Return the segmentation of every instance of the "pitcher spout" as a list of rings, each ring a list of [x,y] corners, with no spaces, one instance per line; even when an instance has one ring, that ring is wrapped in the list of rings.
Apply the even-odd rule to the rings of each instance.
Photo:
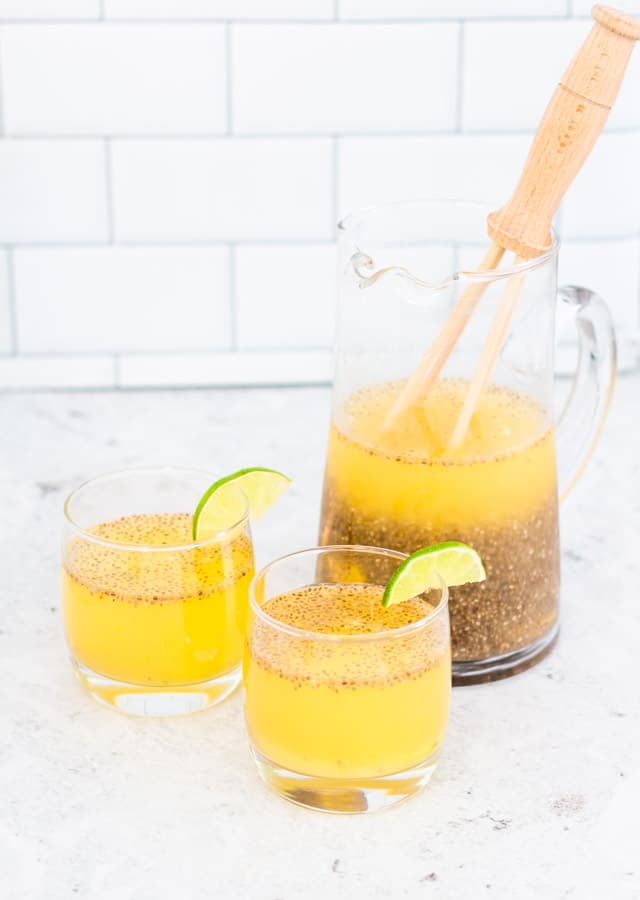
[[[374,260],[368,255],[359,250],[350,257],[348,266],[359,289],[364,290],[378,284],[384,280],[387,288],[400,295],[409,302],[421,305],[428,303],[436,296],[449,289],[458,278],[457,274],[450,275],[440,283],[433,283],[420,279],[406,268],[400,265],[388,266],[377,269]]]

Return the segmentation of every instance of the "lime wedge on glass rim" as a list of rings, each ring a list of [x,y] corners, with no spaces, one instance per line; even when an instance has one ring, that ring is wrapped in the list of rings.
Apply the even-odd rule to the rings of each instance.
[[[385,607],[411,599],[426,591],[439,587],[442,579],[449,588],[469,583],[485,581],[486,573],[480,557],[474,549],[463,543],[455,541],[449,541],[423,548],[410,555],[396,570],[388,581],[381,604]]]
[[[276,501],[281,494],[291,483],[291,479],[279,472],[265,468],[255,467],[242,469],[215,482],[205,493],[197,505],[193,518],[192,533],[194,540],[201,540],[228,529],[237,523],[243,516],[247,502],[250,516],[257,521]]]

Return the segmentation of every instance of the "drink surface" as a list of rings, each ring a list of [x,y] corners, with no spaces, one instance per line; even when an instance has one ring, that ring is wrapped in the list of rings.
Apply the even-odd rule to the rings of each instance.
[[[67,544],[63,568],[63,596],[66,634],[73,657],[94,672],[127,683],[155,686],[188,684],[205,681],[234,668],[241,660],[249,583],[253,573],[252,543],[243,532],[226,542],[194,547],[180,547],[191,542],[191,515],[186,513],[130,515],[97,525],[91,531],[97,538],[129,545],[125,548],[76,536]],[[175,548],[161,552],[139,549],[143,546]]]
[[[333,423],[329,440],[321,528],[321,544],[352,543],[386,547],[407,552],[444,540],[462,540],[480,553],[488,575],[487,582],[451,589],[450,608],[454,660],[477,660],[503,655],[524,647],[547,633],[556,621],[559,584],[559,562],[555,457],[553,433],[547,414],[533,399],[506,388],[490,387],[482,396],[463,444],[452,450],[446,446],[469,385],[462,381],[441,381],[429,394],[424,405],[409,410],[387,430],[382,424],[402,385],[398,382],[364,389],[351,396]]]
[[[384,586],[365,584],[317,584],[271,598],[263,608],[269,616],[288,626],[303,630],[307,636],[289,633],[257,617],[250,619],[245,660],[246,716],[252,742],[259,752],[277,766],[308,775],[332,778],[372,777],[404,771],[435,755],[442,741],[447,721],[450,684],[450,663],[447,616],[439,613],[428,625],[417,624],[434,609],[426,599],[416,599],[383,610],[381,603]],[[393,631],[406,625],[416,625],[401,633]]]

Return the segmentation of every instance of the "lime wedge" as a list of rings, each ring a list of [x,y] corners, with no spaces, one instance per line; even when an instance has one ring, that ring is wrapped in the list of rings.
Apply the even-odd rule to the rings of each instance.
[[[242,519],[247,502],[252,519],[258,520],[274,503],[291,482],[289,478],[281,473],[270,469],[255,467],[240,470],[215,482],[205,493],[197,505],[193,518],[192,529],[193,540],[201,540],[230,528]]]
[[[385,607],[413,598],[426,591],[440,586],[440,577],[450,588],[468,583],[485,581],[486,575],[480,556],[474,549],[463,543],[454,541],[437,544],[418,550],[406,559],[391,576],[384,592],[382,604]]]

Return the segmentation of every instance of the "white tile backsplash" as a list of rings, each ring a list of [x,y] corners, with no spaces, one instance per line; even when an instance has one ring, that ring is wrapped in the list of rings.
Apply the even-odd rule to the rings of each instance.
[[[97,353],[126,351],[223,349],[229,347],[231,338],[227,251],[223,248],[104,248],[24,249],[14,251],[18,348],[22,352],[64,352]]]
[[[372,204],[429,196],[477,199],[497,208],[506,202],[519,176],[535,128],[558,80],[589,27],[590,0],[129,0],[0,0],[0,387],[125,387],[325,381],[330,377],[334,303],[334,230],[337,217]],[[567,196],[559,216],[562,276],[599,290],[612,307],[624,341],[640,325],[640,174],[640,50],[636,50],[605,133]],[[615,5],[640,16],[640,0],[617,0]],[[445,253],[436,268],[450,270],[454,263]]]
[[[80,142],[62,141],[4,140],[0,145],[0,243],[70,241],[87,242],[106,241],[108,236],[107,211],[107,191],[104,148],[101,142],[90,140]]]
[[[12,318],[9,279],[9,263],[8,252],[0,250],[0,354],[6,354],[11,352],[13,348],[12,343]]]
[[[52,24],[48,25],[5,25],[0,29],[5,129],[10,134],[88,135],[122,133],[140,134],[167,133],[217,133],[225,131],[227,124],[226,91],[226,52],[224,26],[215,24]]]
[[[320,20],[333,18],[334,8],[334,0],[272,0],[267,1],[263,0],[104,0],[107,18],[128,19],[200,19],[229,19],[240,20],[251,19],[268,21],[285,19],[304,20]]]
[[[569,0],[338,0],[340,17],[346,19],[365,19],[442,18],[448,19],[455,18],[543,17],[566,16]]]
[[[410,131],[451,129],[455,124],[456,106],[458,25],[445,23],[430,25],[348,25],[238,25],[232,27],[232,83],[234,128],[240,133],[307,132]]]
[[[98,19],[100,15],[100,0],[0,0],[0,20],[85,20]]]
[[[126,241],[160,240],[164,241],[326,239],[332,236],[332,149],[329,139],[269,139],[251,140],[230,138],[217,140],[149,141],[114,141],[112,149],[112,181],[116,239]]]
[[[335,292],[335,251],[333,245],[271,246],[249,246],[237,247],[235,263],[236,283],[236,321],[238,348],[245,349],[284,348],[329,348],[333,343]]]

